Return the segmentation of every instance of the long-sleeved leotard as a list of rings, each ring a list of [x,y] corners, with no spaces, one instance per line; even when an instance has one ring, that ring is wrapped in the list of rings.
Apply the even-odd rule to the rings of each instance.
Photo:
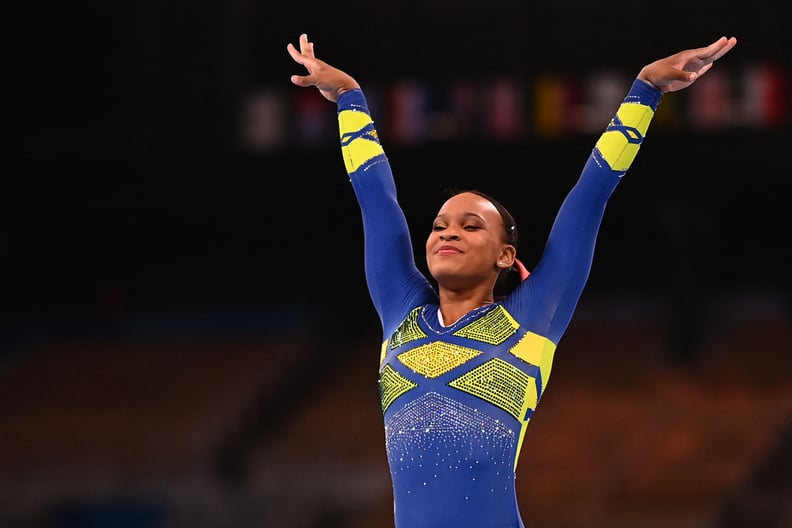
[[[361,89],[343,93],[337,102],[343,159],[362,212],[364,228],[366,278],[370,295],[382,323],[383,341],[380,353],[379,385],[385,428],[386,451],[392,479],[396,528],[523,528],[515,490],[516,467],[526,427],[547,385],[555,349],[570,321],[589,274],[597,234],[607,201],[636,155],[662,95],[660,91],[637,79],[590,155],[579,178],[561,205],[541,258],[528,278],[504,300],[472,311],[448,327],[439,324],[437,292],[415,264],[408,226],[399,204],[390,166],[381,146]]]

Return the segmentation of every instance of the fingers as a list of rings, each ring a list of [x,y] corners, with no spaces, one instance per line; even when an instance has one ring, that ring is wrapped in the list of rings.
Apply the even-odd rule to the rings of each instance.
[[[289,43],[288,45],[287,43],[287,50],[290,55],[292,59],[301,64],[303,64],[303,58],[301,54],[297,51],[293,44]]]
[[[717,51],[723,47],[726,42],[726,37],[720,37],[719,39],[710,44],[698,49],[699,53],[697,55],[700,59],[705,60],[714,55]]]
[[[309,75],[299,76],[301,75],[292,75],[290,79],[292,83],[298,86],[305,87],[309,86],[313,84],[311,77],[312,71],[312,66],[311,62],[315,60],[313,53],[313,44],[308,42],[306,34],[302,34],[299,39],[300,45],[300,51],[291,43],[287,44],[287,51],[294,61],[304,66],[308,71]]]
[[[317,61],[313,55],[313,44],[308,42],[305,34],[300,35],[300,51],[291,43],[287,44],[287,50],[294,61],[303,66],[308,70],[308,75],[301,76],[295,75],[290,76],[291,82],[299,86],[309,86],[313,84],[312,76],[317,66]]]
[[[702,75],[708,71],[713,65],[712,61],[702,67],[696,74],[695,77],[696,78]]]
[[[736,45],[737,41],[735,37],[731,37],[727,39],[726,37],[722,37],[718,42],[719,43],[723,42],[723,45],[719,46],[715,53],[710,56],[709,60],[714,62],[719,59],[732,49]]]
[[[723,36],[708,46],[700,49],[700,53],[697,54],[698,58],[706,62],[713,62],[719,59],[734,47],[737,41],[735,37],[728,38]]]
[[[308,40],[307,34],[301,34],[299,39],[300,43],[300,50],[303,55],[313,58],[315,58],[314,49],[314,44]]]
[[[300,35],[299,40],[300,49],[298,52],[295,46],[291,43],[287,44],[287,51],[295,61],[301,64],[308,62],[304,59],[315,59],[314,48],[313,43],[308,41],[307,35],[304,33]]]
[[[732,49],[736,44],[736,38],[733,37],[729,38],[723,36],[707,46],[688,50],[682,52],[671,58],[677,63],[676,67],[681,70],[680,74],[686,78],[679,77],[679,79],[687,82],[692,82],[705,73],[712,67],[713,63]]]

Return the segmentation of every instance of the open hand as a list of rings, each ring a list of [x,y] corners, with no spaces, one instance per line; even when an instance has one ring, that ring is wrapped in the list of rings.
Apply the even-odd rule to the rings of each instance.
[[[350,76],[344,72],[316,58],[314,52],[314,44],[308,41],[308,36],[304,33],[299,36],[300,51],[298,51],[292,43],[287,44],[287,51],[296,62],[304,66],[308,71],[308,75],[292,75],[291,80],[295,85],[304,87],[315,86],[327,100],[335,102],[342,93],[350,90],[359,88],[359,84]]]
[[[707,46],[681,51],[673,55],[656,61],[643,67],[639,74],[637,79],[647,82],[663,92],[674,92],[688,87],[711,68],[714,62],[726,54],[736,45],[737,41],[735,37],[728,38],[724,36]]]

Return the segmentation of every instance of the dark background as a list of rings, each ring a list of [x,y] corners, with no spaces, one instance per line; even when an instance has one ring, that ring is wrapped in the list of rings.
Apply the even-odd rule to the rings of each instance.
[[[677,50],[704,44],[723,34],[739,36],[739,45],[719,66],[735,77],[750,65],[770,63],[789,74],[789,35],[772,4],[735,11],[688,4],[681,15],[674,7],[644,8],[625,2],[604,7],[581,2],[407,2],[300,5],[235,1],[196,5],[188,2],[61,5],[30,14],[32,23],[20,43],[23,62],[13,85],[21,89],[21,99],[9,105],[22,120],[13,130],[15,164],[6,174],[4,221],[2,226],[3,302],[6,309],[34,314],[42,310],[87,310],[249,304],[316,299],[318,293],[355,296],[362,286],[359,218],[335,141],[305,148],[292,134],[280,148],[258,153],[245,150],[239,138],[246,96],[258,89],[278,90],[287,100],[298,96],[288,77],[302,70],[286,55],[285,44],[308,32],[320,56],[354,74],[365,85],[387,85],[403,79],[441,80],[508,75],[528,77],[545,72],[576,75],[607,68],[633,76],[644,63]],[[661,130],[649,141],[612,201],[602,232],[590,288],[666,287],[681,252],[691,251],[691,275],[719,286],[786,287],[788,262],[784,249],[791,112],[787,108],[780,123],[746,130],[736,126],[714,131]],[[526,261],[535,260],[561,198],[576,177],[597,135],[578,135],[547,141],[532,136],[507,144],[488,142],[428,142],[403,148],[383,138],[420,251],[427,223],[440,203],[444,186],[464,182],[503,197],[521,221]],[[327,102],[327,120],[332,123],[335,108]]]
[[[613,512],[644,512],[622,525],[645,525],[674,503],[680,516],[688,498],[714,497],[701,510],[722,512],[721,523],[673,523],[677,526],[781,526],[783,500],[753,492],[768,481],[763,468],[775,467],[776,490],[788,490],[789,437],[777,432],[789,420],[788,335],[790,308],[789,204],[792,127],[792,39],[780,3],[764,0],[734,7],[720,3],[546,2],[448,0],[375,2],[130,1],[18,5],[5,77],[8,151],[0,198],[0,303],[4,315],[0,359],[0,525],[39,528],[271,526],[373,528],[374,521],[354,525],[342,513],[355,508],[334,495],[344,489],[364,505],[382,504],[382,527],[391,521],[373,372],[380,327],[365,290],[361,220],[335,137],[335,106],[322,100],[321,127],[330,134],[308,143],[297,123],[300,105],[313,100],[288,80],[301,71],[284,49],[306,31],[320,57],[354,75],[370,95],[407,80],[435,83],[508,77],[531,81],[546,74],[575,79],[603,71],[621,72],[627,83],[649,61],[726,36],[737,35],[738,46],[714,67],[736,85],[751,68],[768,65],[780,72],[784,91],[775,121],[710,128],[655,125],[607,209],[590,281],[555,371],[557,402],[534,428],[522,467],[546,478],[523,480],[533,516],[547,513],[543,526],[613,526]],[[448,186],[477,187],[501,199],[517,217],[522,237],[520,255],[529,267],[537,261],[556,211],[576,179],[600,131],[544,137],[528,133],[504,142],[487,136],[402,144],[388,130],[394,116],[385,110],[373,116],[394,171],[421,267],[424,236]],[[250,149],[242,139],[250,98],[265,92],[283,104],[282,140],[266,149]],[[334,481],[365,457],[374,461],[358,488]],[[734,514],[746,504],[772,505],[769,521]],[[573,428],[612,407],[615,413],[587,430]],[[666,101],[683,112],[691,100],[685,91]],[[367,366],[361,384],[350,364]],[[629,450],[651,445],[648,457]]]

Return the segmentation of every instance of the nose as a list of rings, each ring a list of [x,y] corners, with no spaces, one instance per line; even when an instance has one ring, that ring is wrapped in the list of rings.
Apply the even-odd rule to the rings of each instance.
[[[459,235],[455,232],[449,229],[444,230],[439,236],[440,240],[446,241],[453,240],[459,240]]]

